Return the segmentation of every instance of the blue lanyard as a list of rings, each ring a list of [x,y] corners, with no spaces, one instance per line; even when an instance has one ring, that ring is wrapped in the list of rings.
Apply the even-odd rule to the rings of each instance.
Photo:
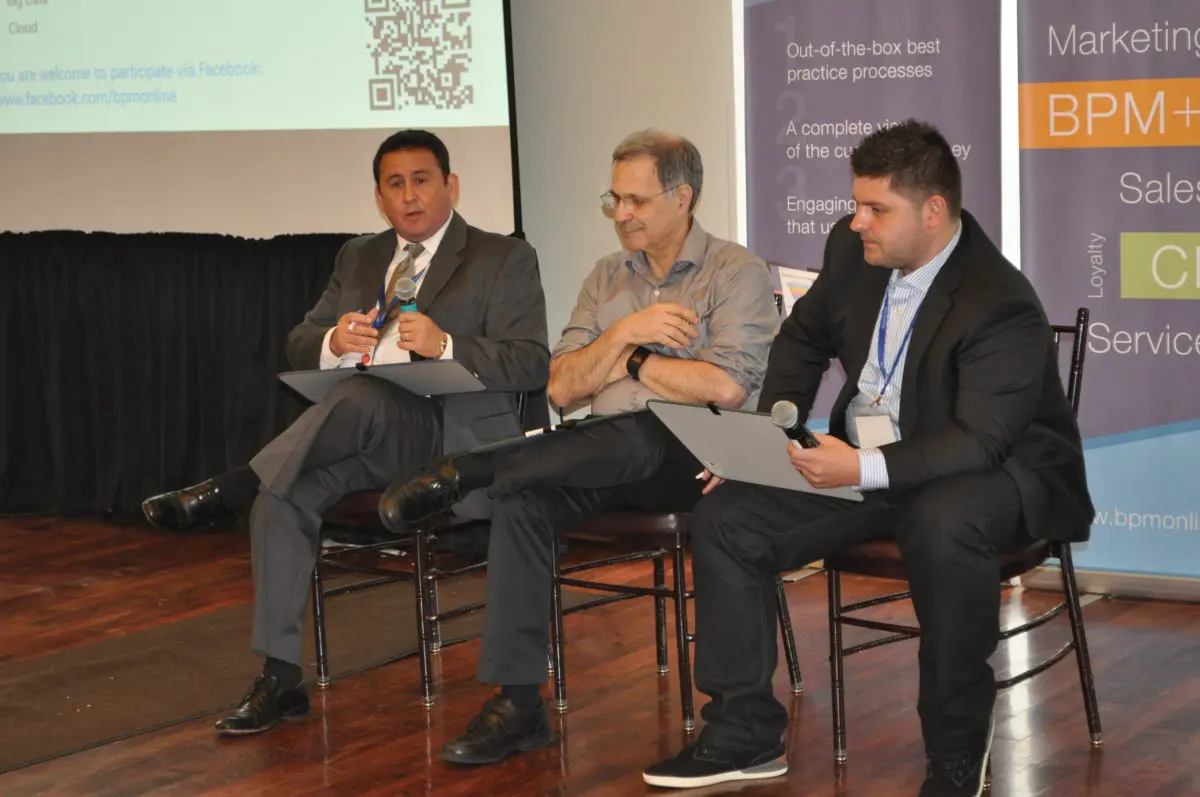
[[[882,308],[877,341],[878,366],[884,377],[884,382],[874,403],[878,405],[885,395],[907,346],[917,319],[915,314],[909,325],[890,368],[885,366],[887,329],[890,310],[890,295],[892,286],[889,280]]]
[[[372,324],[372,328],[380,329],[386,321],[388,316],[399,302],[399,297],[393,297],[391,303],[386,305],[385,309],[386,298],[385,289],[388,275],[385,273],[384,279],[379,288],[378,302],[377,305],[381,310]],[[420,282],[427,270],[429,266],[424,267],[411,278],[415,285],[419,285]]]

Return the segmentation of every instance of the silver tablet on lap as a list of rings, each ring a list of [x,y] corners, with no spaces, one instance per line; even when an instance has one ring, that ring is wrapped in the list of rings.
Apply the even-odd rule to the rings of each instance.
[[[820,494],[851,501],[863,501],[862,494],[849,487],[822,489],[814,487],[794,469],[787,454],[788,439],[782,430],[774,425],[769,414],[739,410],[730,410],[651,399],[646,405],[696,458],[713,474],[727,480]]]
[[[354,375],[363,374],[388,381],[398,385],[417,395],[431,396],[485,391],[486,387],[477,377],[456,360],[424,360],[410,363],[394,363],[386,365],[286,372],[279,374],[279,379],[310,401],[317,402],[327,394],[335,384]]]

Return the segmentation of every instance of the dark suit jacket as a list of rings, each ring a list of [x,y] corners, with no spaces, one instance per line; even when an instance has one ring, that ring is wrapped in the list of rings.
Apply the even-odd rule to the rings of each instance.
[[[1094,511],[1086,484],[1080,433],[1064,392],[1048,321],[1031,284],[1000,253],[971,215],[963,212],[961,241],[930,287],[915,321],[903,374],[899,424],[902,440],[882,448],[892,492],[905,492],[947,475],[1005,468],[1021,493],[1028,530],[1036,538],[1069,541],[1087,540]],[[794,401],[805,418],[811,409],[822,374],[835,356],[848,376],[831,412],[830,432],[846,440],[845,411],[857,388],[891,270],[866,264],[860,237],[849,228],[849,216],[838,222],[828,238],[822,271],[807,294],[799,299],[772,347],[759,409],[767,410],[780,398]]]
[[[453,337],[453,357],[481,378],[489,392],[443,396],[443,450],[450,454],[522,433],[516,411],[518,394],[543,388],[548,380],[549,355],[545,301],[536,255],[532,247],[524,241],[471,227],[455,212],[431,262],[417,297],[418,308]],[[334,271],[319,302],[289,334],[286,356],[295,369],[317,369],[325,334],[343,314],[374,306],[378,291],[397,246],[396,232],[390,231],[353,238],[343,246],[336,257]]]

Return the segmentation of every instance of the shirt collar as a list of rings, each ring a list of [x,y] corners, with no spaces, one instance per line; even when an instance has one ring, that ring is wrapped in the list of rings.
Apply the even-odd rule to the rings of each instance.
[[[434,234],[424,241],[420,242],[423,247],[423,254],[427,253],[432,257],[436,252],[456,212],[452,210],[445,223]],[[397,232],[397,256],[403,259],[403,249],[411,242],[404,238]]]
[[[686,236],[680,251],[668,274],[668,278],[673,274],[702,264],[708,245],[708,235],[693,217],[690,221],[691,227]],[[632,270],[639,273],[648,273],[650,268],[646,254],[641,251],[624,250],[624,259],[627,266]]]
[[[962,232],[962,225],[960,221],[954,235],[948,244],[926,264],[905,276],[901,276],[898,270],[893,273],[892,280],[915,290],[922,295],[926,294],[942,268],[948,260],[960,240]]]

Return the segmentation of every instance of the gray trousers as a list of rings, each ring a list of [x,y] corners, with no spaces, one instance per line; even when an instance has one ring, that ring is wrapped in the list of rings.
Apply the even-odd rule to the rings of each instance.
[[[442,419],[439,405],[426,397],[417,396],[383,380],[357,375],[338,384],[325,398],[305,411],[289,428],[262,449],[249,463],[262,482],[249,517],[256,606],[251,648],[257,653],[300,665],[304,608],[320,543],[321,515],[349,492],[383,488],[395,480],[411,478],[442,455]]]

